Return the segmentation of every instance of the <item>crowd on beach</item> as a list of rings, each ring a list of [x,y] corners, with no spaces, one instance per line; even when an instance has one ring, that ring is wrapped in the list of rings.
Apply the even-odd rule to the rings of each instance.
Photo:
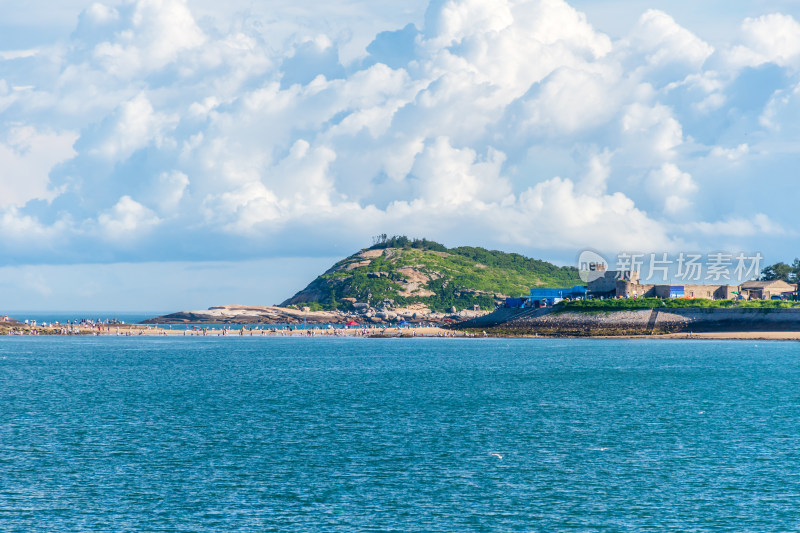
[[[332,326],[322,327],[317,326],[304,328],[288,326],[278,327],[253,327],[243,326],[239,329],[233,329],[229,326],[218,329],[212,329],[197,326],[189,329],[185,329],[181,332],[183,336],[237,336],[242,337],[246,336],[275,337],[364,337],[387,336],[422,337],[442,337],[469,336],[465,333],[446,330],[435,327],[403,328],[378,327],[336,328]],[[165,335],[178,333],[171,330],[159,330]]]
[[[384,326],[336,327],[332,325],[318,326],[293,326],[289,325],[275,326],[236,326],[182,325],[174,329],[168,325],[111,324],[101,321],[82,320],[66,323],[38,324],[34,321],[27,321],[5,331],[9,335],[82,335],[105,336],[163,336],[206,337],[210,336],[227,337],[456,337],[475,336],[469,333],[442,329],[435,326],[411,326],[394,327]]]

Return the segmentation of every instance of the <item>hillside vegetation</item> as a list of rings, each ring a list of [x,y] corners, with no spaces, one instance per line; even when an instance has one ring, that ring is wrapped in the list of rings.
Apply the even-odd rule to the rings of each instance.
[[[528,295],[530,288],[538,286],[567,287],[582,284],[576,267],[560,267],[544,261],[528,258],[521,255],[474,247],[447,248],[441,244],[423,239],[381,236],[374,245],[340,261],[301,291],[280,305],[302,305],[317,309],[348,309],[355,302],[369,303],[375,306],[388,299],[394,306],[401,307],[420,303],[435,311],[445,311],[455,307],[460,310],[477,305],[484,309],[493,309],[497,302],[508,296]]]

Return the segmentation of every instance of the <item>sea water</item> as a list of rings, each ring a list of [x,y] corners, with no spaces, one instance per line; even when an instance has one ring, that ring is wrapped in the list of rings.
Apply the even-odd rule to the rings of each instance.
[[[399,531],[452,532],[483,531],[796,531],[800,522],[800,343],[640,340],[253,338],[0,337],[0,531]]]

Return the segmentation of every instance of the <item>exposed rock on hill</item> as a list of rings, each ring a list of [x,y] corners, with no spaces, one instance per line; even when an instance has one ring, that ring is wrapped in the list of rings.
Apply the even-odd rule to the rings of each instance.
[[[143,322],[153,324],[301,324],[305,320],[307,324],[315,324],[342,323],[345,317],[343,313],[324,311],[313,312],[300,309],[293,309],[271,306],[262,307],[258,306],[225,305],[212,307],[207,310],[184,311],[150,319]]]
[[[431,241],[394,237],[387,238],[340,261],[291,298],[276,307],[259,307],[232,305],[213,307],[204,311],[185,311],[151,319],[146,323],[241,324],[301,324],[343,324],[351,322],[374,325],[395,324],[400,322],[442,324],[470,319],[487,313],[506,297],[527,294],[530,288],[538,285],[571,286],[581,283],[577,269],[555,265],[519,255],[470,247],[448,248]]]
[[[235,305],[215,306],[207,310],[183,311],[149,319],[141,322],[145,324],[243,324],[254,325],[263,324],[298,325],[304,322],[308,325],[356,323],[360,325],[381,325],[396,324],[404,321],[411,324],[428,324],[439,325],[472,318],[486,313],[466,310],[455,313],[433,313],[429,309],[419,305],[406,308],[378,309],[363,304],[357,307],[352,311],[311,311],[308,307],[292,308],[270,306],[264,307]]]
[[[553,286],[572,286],[581,283],[577,269],[569,267],[558,267],[550,263],[518,255],[472,247],[446,248],[440,244],[425,240],[410,240],[404,236],[383,240],[370,248],[362,250],[340,261],[294,296],[283,302],[281,306],[308,306],[313,309],[352,310],[357,302],[373,308],[393,308],[421,304],[434,311],[443,312],[476,308],[490,311],[502,299],[527,293],[531,287],[548,285]]]

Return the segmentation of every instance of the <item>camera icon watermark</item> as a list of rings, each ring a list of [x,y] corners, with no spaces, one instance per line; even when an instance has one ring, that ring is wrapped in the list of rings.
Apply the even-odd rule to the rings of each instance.
[[[587,283],[603,276],[609,269],[609,263],[604,257],[594,250],[583,250],[578,257],[578,269],[580,278],[583,282]]]

